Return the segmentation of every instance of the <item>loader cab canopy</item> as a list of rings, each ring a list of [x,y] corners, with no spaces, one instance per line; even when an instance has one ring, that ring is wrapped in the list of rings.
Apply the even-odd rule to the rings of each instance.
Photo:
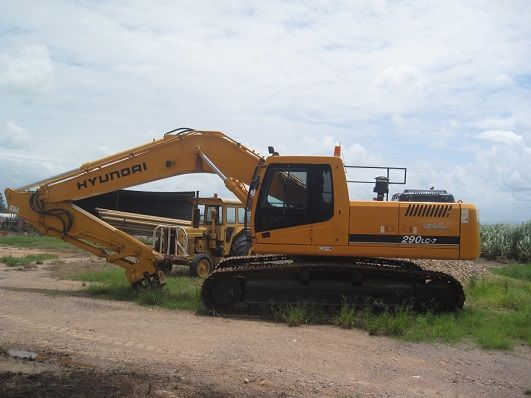
[[[333,189],[330,165],[290,164],[275,164],[268,167],[264,176],[255,217],[255,228],[258,232],[321,222],[329,220],[333,214]]]
[[[198,207],[200,214],[200,219],[199,223],[203,225],[210,225],[212,222],[212,209],[215,209],[216,213],[215,224],[220,226],[224,223],[229,224],[244,224],[244,219],[245,209],[243,204],[239,200],[233,199],[220,198],[216,196],[217,197],[205,198],[193,198],[191,201],[193,205]]]

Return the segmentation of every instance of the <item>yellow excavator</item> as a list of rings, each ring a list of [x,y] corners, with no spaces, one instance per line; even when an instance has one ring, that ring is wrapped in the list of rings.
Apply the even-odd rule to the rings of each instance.
[[[404,200],[383,201],[388,191],[389,178],[378,177],[375,184],[376,200],[350,201],[348,192],[346,168],[340,156],[281,156],[269,147],[270,156],[266,158],[220,132],[180,128],[165,133],[163,138],[101,159],[83,164],[77,169],[19,188],[5,190],[10,211],[32,224],[41,233],[62,239],[124,268],[133,287],[158,287],[164,284],[164,276],[160,269],[165,257],[135,238],[113,227],[76,206],[73,201],[172,176],[193,173],[215,173],[246,207],[247,235],[252,245],[252,255],[227,259],[221,262],[203,283],[201,296],[205,306],[218,311],[229,311],[241,307],[277,303],[306,302],[334,306],[346,301],[357,305],[375,301],[389,307],[404,304],[421,309],[455,310],[462,307],[465,295],[459,282],[448,274],[423,270],[408,259],[476,259],[479,255],[479,216],[475,205],[454,201],[452,196],[437,192],[404,192]]]

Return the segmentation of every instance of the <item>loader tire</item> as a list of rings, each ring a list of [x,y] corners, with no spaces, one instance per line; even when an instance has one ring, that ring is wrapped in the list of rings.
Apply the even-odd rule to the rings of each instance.
[[[237,256],[246,256],[249,254],[251,247],[251,241],[244,232],[236,237],[233,241],[230,251],[230,257]]]
[[[191,262],[189,267],[190,271],[190,275],[202,278],[207,278],[212,270],[213,268],[213,263],[211,259],[208,255],[204,253],[200,253],[195,255]]]
[[[157,264],[157,268],[161,271],[166,275],[170,275],[172,271],[173,267],[173,264],[169,261],[165,260]]]

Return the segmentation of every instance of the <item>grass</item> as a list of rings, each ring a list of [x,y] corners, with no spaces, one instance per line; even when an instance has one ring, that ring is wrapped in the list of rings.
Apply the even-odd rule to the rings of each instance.
[[[87,286],[87,292],[94,296],[118,300],[133,301],[143,305],[153,306],[157,306],[168,309],[178,309],[202,311],[202,306],[200,298],[200,289],[202,280],[198,278],[185,277],[175,278],[167,278],[167,283],[163,289],[159,290],[145,290],[137,291],[131,288],[123,269],[117,267],[113,267],[105,270],[74,275],[71,279],[92,282],[100,282]]]
[[[465,289],[467,299],[465,308],[459,312],[438,314],[430,313],[417,313],[407,308],[402,308],[392,312],[384,311],[376,313],[364,308],[356,308],[345,304],[336,313],[326,312],[318,307],[306,304],[296,305],[292,304],[272,306],[272,316],[275,321],[286,323],[291,327],[307,324],[333,324],[343,328],[355,328],[366,330],[369,334],[390,336],[409,341],[456,343],[463,341],[471,341],[481,348],[508,350],[519,344],[531,345],[531,264],[523,265],[517,264],[494,269],[487,277],[479,280],[472,280]],[[142,305],[157,306],[169,309],[183,309],[204,313],[199,294],[202,280],[197,278],[168,278],[168,282],[164,289],[159,291],[134,291],[130,286],[122,269],[115,267],[106,270],[76,275],[73,279],[95,282],[86,288],[89,294],[99,297],[121,300],[134,301]]]
[[[327,314],[322,309],[315,305],[305,304],[298,305],[294,304],[288,304],[284,305],[275,305],[271,306],[271,312],[274,320],[278,322],[286,322],[290,327],[299,326],[305,324],[312,324],[327,323]]]
[[[287,323],[291,327],[300,325],[304,323],[309,323],[310,319],[308,312],[305,306],[295,305],[286,305],[288,306],[277,308],[279,307],[273,307],[273,314],[276,319]]]
[[[75,249],[74,246],[59,239],[51,237],[43,236],[30,236],[13,235],[9,236],[0,236],[0,245],[4,245],[25,248],[35,248],[49,250]]]
[[[491,271],[495,274],[531,282],[531,268],[528,264],[526,267],[519,264],[510,265],[503,267],[495,268]]]
[[[416,313],[405,308],[396,311],[376,314],[365,309],[357,309],[344,304],[333,322],[342,328],[360,328],[369,332],[368,334],[393,336],[409,341],[425,341],[454,343],[465,340],[472,340],[480,347],[486,349],[511,349],[522,343],[531,345],[531,284],[529,278],[531,264],[525,265],[513,265],[497,269],[487,277],[478,281],[472,281],[465,291],[467,299],[466,306],[463,310],[453,313],[436,314],[428,313]]]
[[[32,262],[36,262],[45,260],[58,258],[58,256],[54,254],[47,253],[38,254],[28,255],[21,257],[6,256],[0,257],[0,263],[3,263],[10,267],[29,266]]]
[[[531,264],[524,265],[516,264],[494,269],[488,277],[480,280],[472,280],[465,290],[467,300],[465,308],[459,312],[438,314],[430,313],[417,313],[407,308],[400,308],[394,311],[375,312],[365,308],[357,308],[344,303],[336,314],[326,313],[306,304],[279,306],[272,307],[274,319],[292,326],[315,323],[332,323],[343,328],[356,328],[365,330],[372,335],[385,335],[416,342],[424,341],[433,342],[455,343],[466,340],[472,341],[478,346],[485,349],[510,350],[520,343],[531,345]]]
[[[346,318],[336,319],[336,324],[342,327],[355,327],[365,330],[372,335],[381,335],[397,337],[409,341],[420,341],[454,343],[466,340],[472,340],[480,347],[486,349],[500,349],[504,350],[511,349],[522,341],[531,345],[529,315],[521,314],[499,314],[486,310],[465,309],[457,313],[445,314],[415,313],[406,309],[402,309],[394,313],[386,312],[379,314],[375,314],[365,310],[355,310]]]

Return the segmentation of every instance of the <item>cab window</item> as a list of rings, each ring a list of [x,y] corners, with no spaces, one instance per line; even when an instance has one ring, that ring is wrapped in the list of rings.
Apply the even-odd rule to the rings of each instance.
[[[222,213],[222,209],[218,206],[205,205],[204,210],[204,223],[207,224],[211,224],[212,222],[212,209],[216,209],[216,216],[215,223],[219,225],[220,224],[222,224],[222,218],[223,220]]]
[[[269,177],[268,186],[268,193],[262,202],[263,207],[292,208],[306,208],[307,204],[307,171],[304,169],[279,169],[273,171]]]
[[[234,207],[227,207],[226,210],[226,220],[227,224],[235,224],[236,222],[236,208]]]
[[[326,221],[333,216],[333,189],[330,165],[271,165],[266,172],[260,193],[255,220],[255,227],[258,232]]]
[[[244,224],[245,222],[245,208],[241,207],[240,206],[237,210],[238,212],[238,224]]]

